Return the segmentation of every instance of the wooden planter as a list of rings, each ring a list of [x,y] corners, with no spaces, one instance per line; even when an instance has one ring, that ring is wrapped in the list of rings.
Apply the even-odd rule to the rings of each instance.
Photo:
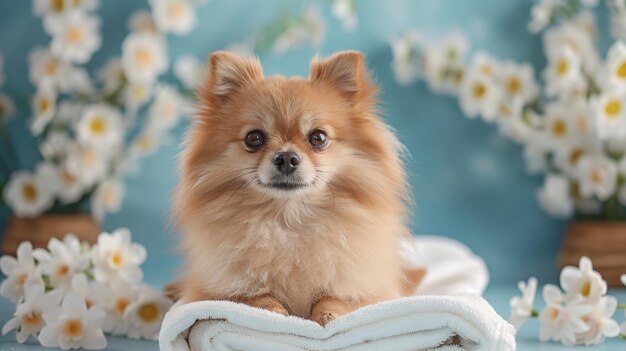
[[[568,227],[564,239],[561,253],[560,262],[561,267],[568,265],[578,265],[580,257],[587,256],[593,261],[594,269],[598,271],[607,282],[609,286],[618,287],[623,286],[620,280],[620,276],[626,273],[626,221],[621,222],[619,221],[581,221],[571,223]]]
[[[86,214],[50,214],[31,219],[19,218],[12,216],[9,220],[7,228],[2,239],[2,254],[15,255],[16,250],[19,243],[26,240],[31,241],[34,247],[46,247],[49,240],[51,237],[61,238],[68,233],[73,233],[82,241],[86,241],[90,243],[95,243],[100,230],[98,223],[90,216]]]

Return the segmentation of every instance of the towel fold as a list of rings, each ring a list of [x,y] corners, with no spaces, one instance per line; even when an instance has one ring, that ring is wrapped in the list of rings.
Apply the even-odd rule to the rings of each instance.
[[[161,328],[159,343],[161,351],[181,351],[240,350],[251,351],[356,350],[362,351],[377,350],[497,351],[515,351],[515,329],[500,317],[480,295],[489,279],[483,262],[464,246],[451,240],[434,237],[420,237],[402,247],[408,266],[425,266],[428,274],[417,292],[438,295],[420,295],[369,305],[340,318],[323,327],[314,322],[293,316],[287,317],[263,310],[227,301],[205,301],[178,305],[168,312]]]

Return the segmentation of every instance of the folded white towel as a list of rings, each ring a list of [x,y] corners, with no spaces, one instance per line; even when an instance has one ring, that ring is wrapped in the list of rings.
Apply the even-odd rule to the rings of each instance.
[[[225,301],[206,301],[179,305],[168,312],[162,325],[159,341],[161,351],[176,351],[243,350],[247,351],[344,350],[426,350],[449,351],[467,350],[478,351],[511,351],[515,349],[514,328],[500,317],[486,301],[479,296],[486,284],[488,279],[484,263],[463,246],[451,240],[432,237],[422,237],[406,245],[404,253],[409,266],[421,266],[415,257],[420,257],[427,268],[427,276],[418,291],[442,295],[414,296],[367,306],[329,323],[325,328],[311,321],[292,316],[286,317],[267,311]],[[460,292],[468,295],[449,295]]]

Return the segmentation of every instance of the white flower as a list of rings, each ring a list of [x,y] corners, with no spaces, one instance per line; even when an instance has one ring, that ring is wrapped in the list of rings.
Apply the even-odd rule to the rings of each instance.
[[[626,135],[626,102],[622,94],[620,94],[614,91],[605,91],[602,95],[592,97],[591,102],[591,106],[594,112],[596,122],[595,126],[599,137],[605,140],[610,139],[623,139]]]
[[[578,170],[580,195],[586,198],[595,195],[599,200],[604,201],[611,197],[616,192],[618,171],[615,162],[603,155],[595,155],[591,156],[585,156],[579,161]]]
[[[153,131],[160,131],[167,130],[174,126],[178,121],[183,112],[184,103],[180,95],[176,91],[175,89],[169,86],[164,85],[157,88],[154,100],[148,111],[148,115],[147,128]]]
[[[154,23],[154,19],[152,15],[149,11],[139,10],[130,15],[128,27],[132,31],[139,32],[143,31],[153,33],[157,33],[156,24]]]
[[[423,74],[430,89],[436,92],[453,93],[457,92],[464,79],[464,66],[463,62],[467,47],[466,39],[458,33],[454,33],[441,40],[441,44],[431,44],[426,47],[423,58]]]
[[[0,295],[10,300],[16,304],[24,294],[26,286],[37,284],[42,284],[41,278],[37,270],[34,258],[32,254],[33,252],[32,244],[27,241],[23,241],[18,245],[16,258],[7,255],[0,257],[0,269],[2,273],[6,278],[0,284]]]
[[[495,59],[488,53],[483,51],[479,51],[473,55],[472,60],[471,67],[479,73],[491,77],[495,77],[496,74],[500,72],[501,66],[499,62]]]
[[[617,12],[615,10],[611,15],[611,35],[617,39],[626,40],[626,11]],[[614,3],[620,3],[620,1],[611,1]]]
[[[578,164],[582,157],[599,153],[601,150],[601,144],[597,142],[594,138],[588,137],[575,137],[570,142],[559,145],[554,156],[554,164],[562,171],[573,178],[576,178],[578,174]]]
[[[147,129],[142,132],[132,141],[127,153],[126,154],[120,165],[120,171],[125,174],[137,174],[139,170],[138,163],[139,159],[154,153],[161,144],[165,144],[171,142],[171,138],[167,134],[160,131],[155,131]]]
[[[583,317],[591,312],[591,307],[577,302],[572,302],[565,304],[563,295],[559,289],[553,285],[545,285],[543,291],[543,297],[547,307],[539,313],[540,329],[540,340],[545,342],[550,340],[557,341],[569,346],[576,344],[576,335],[587,332],[590,328],[583,322]]]
[[[521,281],[517,284],[522,294],[522,297],[515,296],[510,300],[511,313],[509,321],[518,330],[525,321],[533,315],[534,309],[534,303],[537,287],[537,278],[531,277],[527,282]]]
[[[184,86],[190,89],[196,89],[205,81],[207,72],[205,65],[193,56],[185,55],[187,56],[182,56],[177,59],[174,65],[174,71],[177,78],[182,82]]]
[[[577,343],[587,345],[594,345],[602,343],[607,338],[612,338],[618,336],[620,332],[620,327],[616,321],[612,319],[617,307],[617,299],[611,296],[603,296],[597,303],[592,306],[592,311],[587,315],[583,317],[583,319],[589,327],[590,330],[578,336]]]
[[[124,186],[118,179],[107,179],[98,184],[91,198],[91,210],[95,218],[100,221],[104,218],[105,214],[119,211],[124,195]]]
[[[564,0],[541,0],[534,5],[531,9],[531,15],[532,19],[528,26],[529,30],[533,33],[536,33],[540,31],[550,24],[554,12],[556,8],[560,7],[564,4]]]
[[[14,114],[15,110],[15,106],[13,101],[12,98],[7,95],[0,93],[0,123],[4,123],[5,122]]]
[[[123,124],[121,115],[118,110],[104,103],[99,103],[85,108],[76,128],[76,132],[78,140],[83,146],[95,148],[101,150],[117,150],[120,146],[123,136]]]
[[[45,85],[50,87],[57,88],[61,85],[69,68],[68,64],[52,54],[48,48],[34,48],[29,54],[29,73],[31,82],[36,86]]]
[[[596,32],[594,17],[590,12],[583,12],[574,18],[550,29],[545,34],[543,40],[544,51],[550,59],[560,57],[564,48],[570,49],[575,56],[580,59],[580,67],[587,75],[595,77],[600,66],[600,57],[594,39]]]
[[[141,281],[143,274],[140,265],[146,260],[146,250],[142,245],[131,242],[131,235],[129,229],[124,228],[116,230],[110,234],[105,232],[100,234],[98,238],[98,243],[92,248],[92,256],[94,267],[94,274],[97,281],[102,282],[110,282],[120,280],[133,283]]]
[[[171,307],[173,302],[159,292],[145,285],[140,287],[137,300],[128,306],[123,316],[130,322],[131,326],[128,336],[132,338],[137,338],[142,337],[146,339],[156,340],[157,339],[161,323],[165,314]]]
[[[129,283],[121,281],[114,281],[107,284],[110,288],[107,298],[104,301],[103,307],[106,314],[103,325],[103,330],[114,335],[127,335],[130,329],[130,321],[125,317],[125,313],[129,305],[131,305],[137,298],[137,288]]]
[[[553,174],[546,175],[543,187],[538,192],[537,197],[542,208],[549,214],[555,217],[562,218],[568,218],[573,214],[574,208],[574,204],[570,192],[570,182],[565,176]]]
[[[85,274],[77,274],[72,278],[71,285],[71,290],[79,294],[83,299],[88,309],[95,307],[105,310],[108,306],[111,292],[109,290],[108,286],[95,282],[90,282]]]
[[[33,0],[33,11],[35,16],[46,17],[49,15],[58,15],[68,11],[75,10],[92,11],[96,9],[98,5],[98,0]]]
[[[49,86],[39,86],[32,103],[32,109],[34,113],[30,125],[30,129],[33,134],[39,135],[50,122],[54,116],[56,109],[57,94]]]
[[[539,143],[534,141],[538,139],[538,135],[532,135],[529,139],[524,148],[523,156],[525,163],[527,171],[531,174],[536,174],[545,173],[548,168],[547,161],[547,156],[546,149]]]
[[[618,39],[611,47],[608,52],[606,62],[606,66],[603,72],[604,76],[605,88],[612,88],[622,92],[626,91],[626,44],[622,41]]]
[[[62,204],[66,204],[73,203],[79,200],[83,194],[85,190],[85,186],[74,174],[69,171],[65,165],[61,165],[61,166],[57,168],[58,172],[58,176],[59,190],[57,194],[58,199]]]
[[[4,199],[17,217],[34,217],[38,216],[51,207],[53,203],[53,194],[46,181],[41,174],[35,174],[25,171],[15,171],[12,174],[4,190]]]
[[[57,127],[61,127],[58,129],[68,129],[68,127],[73,126],[78,120],[82,112],[84,105],[76,102],[68,101],[64,100],[59,102],[57,112],[53,121],[52,122],[52,126]]]
[[[579,267],[569,266],[564,267],[560,275],[560,285],[566,293],[566,298],[570,301],[580,299],[586,303],[590,303],[594,304],[598,302],[602,296],[606,295],[607,289],[607,285],[598,272],[593,270],[592,261],[586,257],[582,257],[579,263]]]
[[[48,277],[52,287],[61,289],[63,291],[68,291],[71,286],[72,278],[77,274],[82,272],[88,268],[89,264],[89,257],[76,236],[68,234],[61,241],[55,238],[51,238],[47,245],[48,251],[39,248],[34,251],[34,256],[38,261],[40,266],[41,272]]]
[[[53,290],[46,294],[43,284],[30,285],[25,288],[24,301],[18,304],[13,318],[6,322],[2,329],[3,336],[12,330],[16,330],[16,339],[19,343],[23,343],[31,336],[35,339],[44,325],[43,313],[51,307],[59,304],[63,296],[61,290]]]
[[[159,75],[167,69],[168,62],[163,39],[154,34],[143,32],[136,32],[130,34],[124,41],[122,47],[122,64],[125,74],[129,81],[134,82],[152,82]]]
[[[576,137],[573,117],[566,105],[558,102],[554,102],[547,105],[545,111],[545,123],[543,133],[543,142],[546,147],[551,150],[556,150],[560,148],[565,147]]]
[[[463,111],[466,116],[472,118],[481,115],[487,121],[493,121],[497,115],[498,103],[500,98],[500,94],[492,78],[473,70],[467,77],[463,79],[460,90],[460,104]]]
[[[331,10],[333,15],[337,18],[341,20],[344,30],[348,31],[352,31],[356,29],[358,21],[355,11],[355,4],[353,0],[334,0],[332,4]]]
[[[173,33],[177,35],[184,35],[189,33],[195,25],[196,19],[194,10],[190,3],[186,0],[150,0],[155,23],[157,27],[163,32],[169,33]]]
[[[295,23],[288,27],[274,42],[272,49],[276,54],[281,54],[292,48],[296,47],[308,41],[315,47],[319,47],[323,42],[325,31],[326,31],[324,18],[317,7],[311,6],[305,10],[301,18],[295,21]]]
[[[133,113],[135,112],[149,100],[151,96],[153,86],[152,83],[146,82],[135,82],[127,84],[127,85],[124,91],[124,100],[126,108]]]
[[[548,96],[571,95],[577,95],[582,94],[586,88],[586,84],[581,69],[581,59],[570,47],[562,46],[555,53],[548,57],[548,64],[543,73],[546,84],[545,91]]]
[[[82,64],[88,62],[93,54],[101,45],[101,39],[99,31],[100,23],[99,19],[84,12],[76,10],[73,10],[58,16],[52,16],[44,18],[44,27],[49,34],[53,37],[50,48],[52,53],[58,57],[66,61]]]
[[[410,31],[403,36],[395,39],[391,42],[392,54],[392,62],[391,64],[395,79],[399,84],[407,85],[413,82],[420,74],[420,56],[417,47],[419,43],[419,34],[414,31]]]
[[[125,75],[123,66],[120,58],[115,58],[113,59],[109,59],[102,68],[99,69],[96,74],[98,81],[102,83],[104,92],[110,94],[116,91],[124,81],[124,77]]]
[[[62,92],[72,93],[77,92],[86,95],[93,93],[94,89],[89,75],[84,68],[74,66],[70,66],[68,69],[59,86]]]
[[[51,130],[46,136],[44,140],[40,143],[39,148],[42,155],[46,160],[57,160],[65,158],[68,154],[71,149],[72,145],[72,141],[69,135],[66,131],[55,130]]]
[[[68,184],[74,184],[72,178],[76,178],[85,187],[91,186],[104,177],[107,171],[108,155],[102,150],[98,150],[94,148],[82,147],[76,145],[71,151],[62,167],[67,173]]]
[[[101,309],[97,308],[87,309],[85,302],[78,293],[71,291],[64,298],[61,307],[51,308],[42,315],[46,324],[39,334],[39,340],[42,346],[47,347],[59,347],[65,350],[82,348],[87,349],[104,349],[106,346],[106,339],[101,328],[105,314]]]
[[[531,65],[525,64],[517,64],[510,61],[500,64],[498,74],[502,82],[503,89],[508,99],[521,98],[523,102],[531,102],[537,98],[539,91],[537,84],[534,79],[534,73]]]

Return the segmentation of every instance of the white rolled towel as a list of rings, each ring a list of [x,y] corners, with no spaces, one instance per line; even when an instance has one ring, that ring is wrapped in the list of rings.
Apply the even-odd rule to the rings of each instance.
[[[471,253],[469,249],[452,240],[435,237],[419,237],[402,248],[409,266],[422,266],[427,268],[427,275],[415,296],[369,305],[342,317],[323,327],[314,322],[292,316],[286,317],[267,311],[227,301],[207,301],[176,305],[166,316],[160,332],[159,343],[161,351],[223,351],[234,350],[253,351],[354,350],[364,351],[371,350],[504,351],[515,351],[515,329],[499,316],[487,302],[480,296],[488,281],[487,271],[482,260]],[[436,295],[418,295],[423,293]]]

